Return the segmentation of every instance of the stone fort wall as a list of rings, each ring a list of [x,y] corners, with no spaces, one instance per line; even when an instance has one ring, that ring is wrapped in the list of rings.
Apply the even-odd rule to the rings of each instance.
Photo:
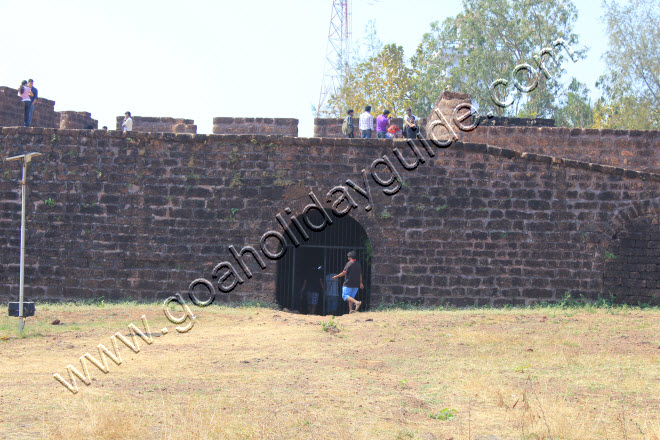
[[[487,143],[455,143],[445,149],[416,142],[417,167],[413,150],[407,141],[313,138],[274,136],[135,133],[129,137],[116,132],[7,127],[0,130],[0,247],[0,299],[17,299],[20,219],[19,166],[3,161],[7,156],[35,150],[44,154],[30,165],[25,291],[27,299],[100,298],[157,299],[185,291],[192,280],[203,277],[217,284],[211,273],[219,262],[230,261],[245,282],[219,299],[275,299],[277,262],[264,257],[266,269],[262,271],[249,254],[245,258],[254,275],[248,279],[227,248],[251,245],[259,250],[260,239],[267,230],[282,231],[275,217],[287,208],[300,215],[314,193],[324,208],[331,209],[325,195],[339,185],[345,189],[328,196],[335,201],[343,190],[358,205],[347,213],[363,225],[371,244],[371,301],[413,301],[428,304],[480,305],[527,304],[537,301],[561,299],[565,295],[592,297],[615,295],[621,301],[658,304],[660,240],[660,178],[657,167],[660,132],[576,131],[553,128],[478,128],[472,136],[486,136]],[[370,190],[370,201],[345,182],[349,179],[364,191]],[[336,209],[349,207],[348,200]]]

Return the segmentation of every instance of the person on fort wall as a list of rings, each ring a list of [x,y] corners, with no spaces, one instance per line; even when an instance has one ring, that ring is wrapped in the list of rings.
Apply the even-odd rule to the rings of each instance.
[[[347,116],[344,120],[342,126],[342,133],[348,138],[354,138],[354,110],[351,109],[347,111]]]
[[[370,112],[371,112],[371,106],[366,106],[363,113],[359,116],[359,127],[361,134],[361,138],[372,138],[373,122],[373,117]]]
[[[27,126],[31,126],[33,115],[38,98],[38,90],[35,86],[34,88],[34,83],[33,79],[29,79],[27,83],[27,84],[31,91],[31,102],[29,114],[28,122]]]
[[[123,132],[132,131],[133,121],[132,122],[131,111],[126,111],[125,114],[122,124],[122,126]]]
[[[381,139],[385,139],[387,136],[387,131],[389,124],[389,119],[388,115],[390,114],[390,110],[384,110],[382,114],[377,117],[376,124],[377,138]]]
[[[31,99],[32,95],[32,91],[28,86],[28,82],[25,80],[23,80],[18,90],[18,95],[21,99],[23,103],[24,107],[24,126],[29,127],[31,122],[30,118],[30,114],[32,101]]]
[[[346,277],[342,289],[342,299],[348,303],[349,309],[349,314],[358,311],[362,303],[361,301],[357,301],[355,297],[359,289],[364,289],[361,267],[357,260],[357,253],[351,250],[347,255],[349,260],[342,272],[332,277],[334,279],[342,277]]]
[[[403,134],[406,138],[411,139],[416,138],[419,133],[419,128],[417,124],[417,118],[412,113],[410,108],[406,110],[406,114],[404,117],[404,123]]]

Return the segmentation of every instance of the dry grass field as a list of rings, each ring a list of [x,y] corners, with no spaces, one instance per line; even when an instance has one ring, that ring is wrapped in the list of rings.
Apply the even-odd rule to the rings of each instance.
[[[157,304],[77,305],[38,305],[37,317],[28,319],[26,337],[16,338],[16,318],[0,317],[0,439],[396,439],[485,440],[508,439],[635,439],[660,440],[660,309],[590,307],[486,310],[393,310],[358,313],[337,318],[299,315],[261,307],[191,307],[198,317],[189,333],[177,333]],[[129,322],[142,329],[141,315],[146,315],[154,343],[141,342],[138,354],[119,342],[123,363],[117,366],[108,358],[109,373],[105,374],[88,361],[91,385],[77,381],[79,392],[74,395],[52,377],[57,372],[68,381],[67,363],[82,371],[79,357],[88,352],[98,359],[98,343],[112,349],[110,336],[118,331],[127,336]],[[168,327],[169,333],[160,336],[161,328]],[[57,318],[61,325],[50,325]]]

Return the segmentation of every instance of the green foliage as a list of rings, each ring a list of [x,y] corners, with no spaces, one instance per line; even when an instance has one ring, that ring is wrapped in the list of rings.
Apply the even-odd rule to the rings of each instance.
[[[231,213],[228,218],[228,221],[232,223],[236,222],[235,214],[238,210],[238,208],[231,208]]]
[[[339,328],[337,322],[333,319],[336,317],[332,316],[328,321],[322,321],[320,324],[322,328],[323,331],[328,332],[338,332]]]
[[[378,216],[379,218],[384,219],[388,219],[392,217],[392,214],[388,211],[385,209],[379,213]]]
[[[229,157],[229,162],[231,166],[231,168],[235,168],[238,166],[240,159],[240,154],[239,154],[237,149],[235,149],[230,152]],[[253,138],[252,141],[256,142],[256,139]]]
[[[599,296],[595,301],[584,298],[581,294],[578,298],[574,298],[567,290],[559,302],[550,304],[544,303],[540,303],[537,307],[549,308],[572,309],[585,309],[589,310],[602,309],[608,309],[611,313],[616,309],[620,309],[628,307],[627,305],[617,305],[615,296],[610,292],[608,297]],[[639,304],[639,308],[647,308],[648,305]]]
[[[413,79],[414,71],[407,65],[403,48],[394,44],[389,44],[376,54],[369,57],[350,68],[339,91],[328,99],[327,108],[321,112],[328,116],[341,117],[349,107],[357,110],[358,114],[366,105],[372,106],[372,114],[377,115],[387,108],[394,115],[404,116],[405,109],[412,105]]]
[[[617,257],[612,252],[606,251],[604,255],[605,259],[609,261],[615,260]]]
[[[432,23],[430,32],[426,33],[411,62],[416,74],[415,111],[419,114],[429,114],[435,100],[443,90],[447,90],[470,94],[473,102],[477,101],[481,114],[492,112],[497,115],[515,115],[521,111],[536,117],[551,117],[557,106],[556,100],[562,91],[561,77],[564,72],[561,65],[569,60],[565,51],[555,51],[559,65],[547,60],[545,64],[552,75],[550,79],[540,74],[538,87],[505,109],[494,104],[490,97],[489,87],[492,82],[500,78],[511,80],[512,71],[517,64],[526,63],[536,67],[534,60],[542,48],[550,47],[561,36],[574,50],[578,43],[578,36],[572,31],[577,17],[577,10],[570,0],[463,0],[463,11],[456,16],[448,18],[441,24],[437,22]],[[519,81],[523,84],[529,83],[526,73],[519,73]],[[585,50],[575,50],[578,58],[583,56]]]
[[[567,87],[563,80],[565,63],[572,62],[565,49],[552,47],[553,42],[562,37],[573,50],[577,59],[583,58],[586,50],[578,47],[578,36],[573,31],[578,11],[570,0],[463,0],[463,12],[442,22],[434,22],[408,63],[402,48],[396,44],[380,45],[371,22],[368,46],[368,56],[348,67],[341,89],[329,99],[323,113],[337,117],[344,114],[347,108],[361,109],[366,105],[372,105],[375,114],[386,108],[398,116],[409,106],[420,117],[428,115],[440,94],[445,90],[470,94],[482,114],[491,113],[502,116],[537,117],[555,117],[559,126],[578,127],[590,127],[593,122],[594,107],[588,98],[588,88],[574,79]],[[523,62],[531,65],[536,72],[538,86],[528,93],[518,93],[513,105],[505,108],[495,105],[490,97],[490,84],[500,78],[513,82],[512,70]],[[550,74],[550,78],[539,72],[537,59],[542,49],[551,47],[557,62],[547,56],[543,56],[543,64]],[[522,85],[531,84],[531,74],[524,70],[516,75]],[[509,94],[516,90],[510,85]]]
[[[444,308],[441,306],[434,306],[436,307],[422,305],[421,299],[417,302],[409,302],[397,301],[390,303],[379,303],[375,308],[375,310],[380,311],[403,310],[440,310]]]
[[[516,306],[508,305],[504,306],[505,309],[536,310],[544,310],[550,313],[559,310],[571,310],[589,312],[605,309],[612,313],[618,313],[635,308],[644,309],[658,309],[658,307],[647,304],[640,303],[636,306],[617,304],[615,296],[611,293],[606,296],[599,296],[594,300],[587,299],[582,296],[573,299],[568,290],[560,301],[554,302],[540,302],[527,306]],[[450,310],[454,308],[453,306],[442,305],[436,306],[423,305],[421,300],[417,302],[409,302],[397,301],[389,303],[381,302],[371,309],[380,312],[395,311],[427,311]],[[491,307],[486,305],[482,307],[460,307],[463,309],[471,308],[480,309],[487,309]]]
[[[515,370],[512,371],[520,373],[525,373],[527,369],[528,369],[532,366],[530,365],[526,365],[522,366],[519,366],[513,369]]]
[[[229,186],[231,188],[236,187],[240,187],[242,179],[241,180],[241,175],[240,171],[236,171],[233,176]]]
[[[49,198],[44,201],[44,203],[45,205],[50,208],[54,207],[56,203],[55,202],[52,198]]]
[[[269,301],[265,301],[247,300],[249,301],[244,301],[240,303],[232,304],[227,305],[231,307],[242,308],[263,308],[275,310],[279,310],[279,306],[277,304],[268,302]]]
[[[277,186],[284,186],[284,187],[293,185],[295,183],[294,181],[289,179],[285,179],[286,174],[287,174],[285,170],[280,170],[282,171],[277,172],[274,177],[275,177],[273,184]]]
[[[603,1],[608,32],[609,46],[605,56],[608,71],[599,80],[597,85],[604,93],[604,97],[596,104],[595,128],[660,130],[660,43],[660,9],[656,0],[632,0],[623,6],[614,1]]]
[[[373,254],[373,250],[371,246],[370,240],[367,238],[365,238],[363,244],[363,245],[365,249],[365,260],[368,265],[371,261]]]
[[[562,104],[556,111],[554,115],[556,126],[575,128],[592,128],[594,121],[594,108],[589,97],[589,90],[585,85],[573,78],[567,92],[565,100]],[[523,114],[519,114],[519,117],[528,117]]]
[[[657,107],[652,108],[648,100],[634,96],[613,96],[619,92],[606,92],[605,96],[597,101],[594,107],[594,121],[593,128],[600,129],[645,130],[658,130],[660,118],[660,113]],[[600,80],[596,85],[602,88],[603,84]]]
[[[437,413],[429,413],[429,417],[433,419],[438,420],[445,421],[452,420],[456,417],[457,413],[457,411],[453,409],[448,408],[444,408]]]

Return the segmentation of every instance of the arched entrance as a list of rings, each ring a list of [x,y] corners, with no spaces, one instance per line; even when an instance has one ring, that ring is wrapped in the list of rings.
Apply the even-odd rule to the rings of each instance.
[[[347,215],[339,218],[327,211],[334,223],[318,233],[308,230],[309,240],[305,241],[301,239],[298,248],[288,242],[286,254],[277,262],[277,277],[276,298],[281,307],[307,314],[328,315],[338,316],[348,312],[347,304],[341,299],[342,278],[332,281],[331,277],[341,272],[348,261],[347,254],[352,249],[358,254],[357,259],[362,267],[364,290],[360,289],[355,298],[362,302],[361,310],[369,310],[370,302],[371,248],[366,232],[359,222]],[[293,224],[288,229],[300,237]],[[319,218],[310,219],[318,224],[321,213],[317,213]]]

